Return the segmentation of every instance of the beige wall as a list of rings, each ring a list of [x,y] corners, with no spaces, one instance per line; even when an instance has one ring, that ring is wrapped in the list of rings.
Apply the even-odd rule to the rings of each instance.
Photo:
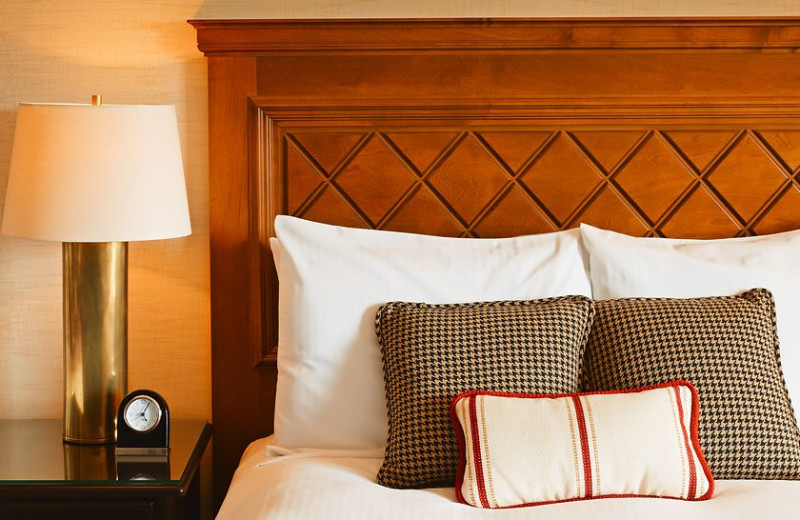
[[[0,5],[0,208],[4,199],[17,103],[21,101],[46,102],[88,102],[92,93],[103,92],[106,103],[170,103],[177,104],[194,233],[190,238],[156,242],[133,243],[130,248],[130,388],[147,387],[164,393],[176,417],[210,417],[210,374],[206,70],[204,58],[196,51],[194,30],[184,22],[190,18],[209,18],[517,16],[677,16],[800,15],[800,0],[567,0],[466,1],[462,0],[205,0],[87,0],[53,1],[1,0]],[[60,245],[1,237],[0,242],[0,417],[60,417],[62,379]]]
[[[796,0],[207,0],[197,12],[197,18],[300,18],[421,17],[581,17],[676,16],[785,16],[800,15],[800,1]]]
[[[191,238],[130,244],[129,299],[129,388],[148,387],[164,393],[175,416],[198,417],[210,416],[210,344],[208,260],[207,103],[205,60],[195,47],[195,32],[185,21],[196,14],[200,1],[36,1],[0,1],[0,202],[4,199],[17,103],[21,101],[48,102],[89,102],[92,93],[102,93],[106,103],[171,103],[177,106],[193,230]],[[60,417],[62,392],[61,287],[60,244],[2,237],[0,241],[0,417]]]

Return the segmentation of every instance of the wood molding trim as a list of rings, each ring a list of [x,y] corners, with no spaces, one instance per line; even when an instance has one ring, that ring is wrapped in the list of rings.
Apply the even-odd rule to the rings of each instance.
[[[716,49],[749,51],[758,50],[790,51],[800,48],[800,17],[776,18],[670,18],[648,19],[634,18],[538,19],[428,19],[256,20],[189,20],[198,32],[198,48],[206,54],[312,52],[317,53],[431,51],[556,51],[573,50],[588,51],[651,50],[656,49],[683,50]]]

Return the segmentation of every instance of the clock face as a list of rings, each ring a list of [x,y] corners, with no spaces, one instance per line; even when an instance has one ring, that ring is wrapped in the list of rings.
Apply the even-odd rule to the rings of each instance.
[[[148,396],[143,395],[133,399],[125,406],[124,413],[124,420],[128,427],[137,432],[144,433],[150,432],[157,427],[161,419],[161,408],[155,400]]]

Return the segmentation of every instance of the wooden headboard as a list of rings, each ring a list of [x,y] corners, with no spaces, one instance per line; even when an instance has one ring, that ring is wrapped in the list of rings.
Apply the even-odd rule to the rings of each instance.
[[[209,85],[211,262],[214,455],[217,493],[221,497],[246,443],[271,432],[276,374],[276,279],[268,244],[274,215],[284,213],[333,224],[456,236],[495,237],[565,229],[584,222],[636,235],[678,237],[726,237],[775,232],[800,227],[800,19],[460,20],[207,20],[190,22],[197,28],[199,47],[208,57]]]

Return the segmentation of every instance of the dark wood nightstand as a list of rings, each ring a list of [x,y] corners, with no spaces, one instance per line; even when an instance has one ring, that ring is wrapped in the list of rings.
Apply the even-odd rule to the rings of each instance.
[[[169,463],[144,464],[141,468],[128,465],[118,466],[113,445],[89,446],[66,444],[61,441],[61,420],[0,420],[0,518],[29,519],[89,520],[128,519],[144,520],[201,519],[200,474],[201,461],[211,436],[211,425],[201,420],[171,420]]]

